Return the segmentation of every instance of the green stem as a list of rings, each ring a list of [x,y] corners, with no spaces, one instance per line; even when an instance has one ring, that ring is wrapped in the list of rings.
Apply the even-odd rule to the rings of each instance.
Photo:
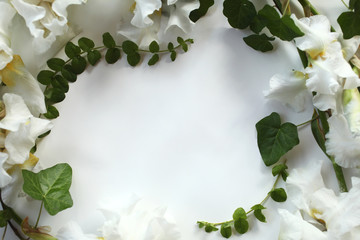
[[[304,9],[305,12],[305,9],[309,9],[312,14],[314,15],[318,15],[319,13],[313,5],[307,0],[298,0],[298,1],[302,6]],[[309,17],[308,15],[307,17]]]
[[[349,6],[346,4],[344,0],[341,0],[341,1],[344,5],[344,6],[350,10]]]
[[[347,186],[343,172],[342,166],[341,168],[336,162],[335,163],[334,157],[330,157],[330,159],[332,163],[338,183],[340,192],[348,192],[348,190]]]
[[[270,196],[270,192],[274,190],[276,187],[281,176],[281,174],[279,174],[276,179],[271,189],[266,196],[260,203],[260,205],[262,205],[268,200]],[[216,223],[211,223],[203,221],[199,221],[197,222],[198,224],[201,223],[214,226],[221,226],[223,224],[233,223],[234,222],[233,218],[232,220]],[[246,215],[252,214],[251,213],[255,210],[251,209],[250,210],[246,212]]]
[[[2,237],[2,240],[6,239],[5,238],[6,233],[8,225],[6,224]]]
[[[41,203],[40,208],[36,223],[34,227],[35,228],[37,228],[41,215],[43,207],[44,202],[42,200]]]
[[[315,120],[319,118],[319,116],[317,116],[303,123],[296,125],[296,127],[300,127],[304,125],[308,124]]]

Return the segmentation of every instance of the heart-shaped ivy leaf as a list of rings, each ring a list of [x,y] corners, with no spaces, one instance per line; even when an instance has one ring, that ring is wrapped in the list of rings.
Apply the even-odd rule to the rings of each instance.
[[[22,170],[24,181],[23,189],[26,194],[37,200],[40,200],[44,202],[44,206],[50,215],[54,215],[63,210],[72,207],[73,203],[69,190],[72,180],[72,170],[70,166],[66,163],[62,163],[36,173],[26,170]]]
[[[256,125],[257,133],[257,140],[260,153],[265,164],[267,166],[274,164],[279,161],[281,157],[299,143],[298,133],[296,125],[291,123],[287,123],[281,124],[280,117],[278,113],[273,112],[268,116],[259,121]]]

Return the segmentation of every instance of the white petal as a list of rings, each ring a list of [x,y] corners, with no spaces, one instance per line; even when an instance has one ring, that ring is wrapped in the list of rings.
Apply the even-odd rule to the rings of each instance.
[[[186,1],[178,1],[173,5],[169,6],[170,10],[170,16],[168,22],[168,23],[165,29],[165,33],[167,33],[171,28],[176,27],[180,28],[184,33],[189,33],[194,25],[194,23],[190,20],[189,15],[191,11],[199,7],[199,2],[197,1],[190,2]]]
[[[0,188],[2,188],[9,184],[11,182],[12,178],[6,171],[3,166],[7,159],[8,159],[8,155],[6,153],[0,152]]]
[[[16,12],[14,8],[9,4],[5,2],[0,2],[0,70],[4,68],[8,63],[12,61],[12,56],[13,54],[10,45],[9,27],[14,16]]]
[[[326,147],[328,154],[333,155],[335,158],[336,163],[343,167],[347,168],[360,167],[360,139],[352,135],[345,117],[342,115],[332,115],[328,120],[330,129],[326,136]]]
[[[270,80],[270,89],[264,93],[266,98],[275,99],[287,105],[288,105],[296,111],[299,112],[303,110],[305,105],[306,99],[311,99],[311,96],[307,90],[305,83],[305,77],[303,73],[297,72],[292,72],[287,75],[283,75],[277,74],[273,76]]]
[[[100,239],[93,235],[84,234],[80,226],[75,222],[73,221],[69,221],[65,226],[60,229],[59,230],[56,236],[58,240],[97,240]]]
[[[0,36],[0,70],[1,70],[6,67],[6,65],[12,61],[13,59],[13,53],[10,47],[6,44],[4,39]],[[1,81],[1,77],[0,79]]]
[[[8,94],[4,94],[3,99],[6,111],[6,115],[0,122],[0,128],[5,129],[11,131],[17,131],[20,127],[20,125],[30,120],[31,114],[23,100],[20,96],[13,94],[12,94],[6,93]]]
[[[328,239],[324,233],[309,223],[303,220],[300,213],[296,212],[295,214],[291,214],[288,210],[283,209],[279,209],[278,211],[281,217],[281,223],[280,227],[279,240],[315,240],[313,239],[320,240],[326,240]]]
[[[311,210],[309,207],[309,202],[313,193],[322,188],[324,188],[324,183],[321,175],[321,171],[322,161],[312,161],[310,165],[305,168],[292,169],[286,183],[286,187],[288,192],[289,198],[295,205],[298,208],[310,214]]]
[[[360,36],[355,36],[350,39],[343,39],[343,38],[342,34],[339,38],[340,43],[341,42],[343,53],[345,60],[349,61],[354,55],[358,49],[359,48],[360,40]]]
[[[149,26],[153,24],[153,20],[148,16],[150,15],[161,8],[162,4],[161,0],[135,0],[136,4],[136,6],[134,12],[134,16],[132,20],[131,19],[131,24],[139,28],[144,28]]]

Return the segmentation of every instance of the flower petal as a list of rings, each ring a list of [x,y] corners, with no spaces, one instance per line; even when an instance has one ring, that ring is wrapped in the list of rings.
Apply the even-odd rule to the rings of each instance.
[[[59,230],[56,236],[58,240],[100,240],[96,236],[87,234],[84,234],[80,226],[75,222],[73,221],[71,221],[66,224],[66,225],[59,229]]]
[[[0,153],[0,188],[2,188],[9,184],[11,182],[12,178],[6,171],[3,166],[5,162],[6,162],[8,158],[8,154],[1,152]]]
[[[160,0],[135,0],[136,4],[136,6],[134,12],[134,16],[132,20],[131,19],[131,24],[139,28],[144,28],[149,26],[153,24],[153,20],[148,16],[154,13],[154,12],[160,10],[160,9],[162,5],[162,1]]]
[[[200,5],[198,1],[191,1],[193,2],[185,1],[178,1],[172,5],[168,6],[170,14],[169,20],[167,25],[165,29],[165,33],[167,33],[171,28],[176,27],[180,28],[184,33],[189,33],[194,25],[194,23],[190,20],[189,15],[192,10],[197,9]]]

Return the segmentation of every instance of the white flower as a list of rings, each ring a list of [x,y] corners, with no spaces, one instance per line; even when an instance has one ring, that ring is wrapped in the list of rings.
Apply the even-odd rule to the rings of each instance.
[[[31,34],[34,38],[34,46],[38,53],[42,53],[48,50],[55,41],[57,37],[62,35],[68,31],[67,7],[74,4],[81,4],[87,1],[85,0],[32,0],[28,1],[22,0],[11,0],[11,3],[19,14],[24,18],[26,24],[29,29]]]
[[[286,75],[282,75],[278,74],[274,75],[270,80],[270,89],[264,92],[266,98],[275,99],[289,106],[298,112],[304,110],[306,99],[311,99],[311,96],[308,91],[305,84],[306,80],[306,77],[304,73],[297,71],[293,71]]]
[[[343,114],[336,114],[332,116],[328,119],[329,125],[329,131],[326,136],[326,147],[328,154],[333,155],[336,161],[340,166],[348,168],[359,167],[360,165],[360,95],[357,89],[353,89],[344,91],[343,110]]]
[[[69,221],[65,226],[60,229],[59,230],[56,236],[57,239],[60,240],[99,240],[100,238],[90,234],[84,234],[81,228],[76,222],[72,221]]]
[[[162,5],[162,1],[160,0],[135,0],[136,4],[134,11],[134,16],[131,21],[131,24],[139,28],[144,28],[149,26],[153,24],[154,22],[149,16],[153,14],[155,11],[159,11]]]
[[[2,94],[7,93],[13,93],[19,95],[21,95],[30,110],[32,114],[37,116],[41,113],[45,113],[46,109],[43,92],[40,88],[39,84],[30,73],[26,68],[22,60],[19,55],[14,55],[12,60],[4,69],[0,70],[0,80],[6,84],[6,87],[2,87],[1,90]]]
[[[40,135],[46,132],[52,128],[52,124],[50,121],[33,117],[25,104],[23,99],[18,95],[6,93],[3,97],[3,101],[5,106],[6,115],[0,122],[0,128],[2,131],[6,130],[5,136],[4,144],[0,147],[4,149],[8,155],[8,158],[5,163],[5,171],[17,164],[23,164],[29,157],[29,153],[32,147],[34,146],[36,138]],[[2,182],[0,187],[3,187],[9,183],[8,181]]]
[[[282,226],[287,226],[281,228],[280,239],[304,240],[317,239],[326,239],[341,240],[343,239],[356,240],[358,236],[353,235],[358,232],[360,227],[360,203],[357,201],[360,197],[360,178],[352,178],[353,187],[346,193],[341,193],[337,195],[331,190],[325,187],[321,175],[321,168],[322,162],[314,162],[305,169],[294,169],[290,174],[288,178],[286,187],[288,191],[289,198],[300,211],[301,214],[297,213],[293,216],[288,212],[281,210],[280,212],[284,220]],[[310,223],[313,227],[309,226]]]
[[[9,27],[14,16],[16,12],[13,7],[9,4],[5,2],[0,2],[0,70],[4,68],[8,63],[12,61],[12,57],[13,53],[10,47]]]
[[[100,230],[105,240],[127,240],[129,239],[134,240],[174,240],[179,238],[179,233],[176,228],[175,224],[170,221],[166,215],[166,209],[154,206],[143,199],[133,199],[127,207],[118,213],[110,210],[102,210],[106,220],[104,224]]]

